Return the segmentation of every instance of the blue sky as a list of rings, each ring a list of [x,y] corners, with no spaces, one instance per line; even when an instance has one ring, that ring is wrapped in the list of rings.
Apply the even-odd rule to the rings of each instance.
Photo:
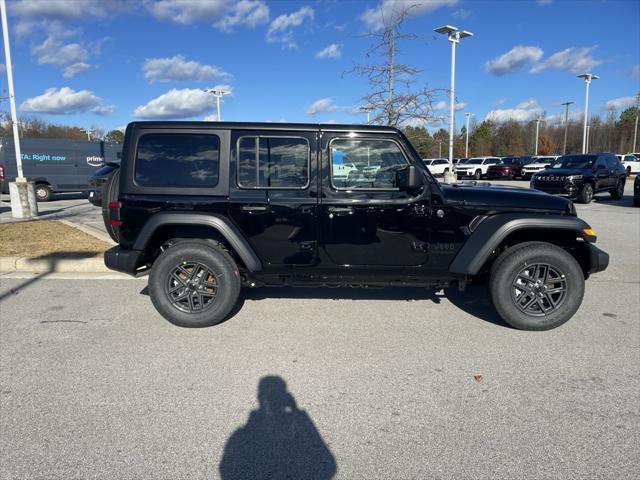
[[[355,111],[367,89],[364,80],[343,73],[356,62],[364,62],[369,40],[360,35],[378,24],[381,12],[393,10],[396,0],[354,1],[170,0],[147,1],[97,0],[7,0],[18,110],[60,124],[120,128],[135,119],[202,119],[215,114],[215,100],[201,89],[224,84],[233,94],[222,99],[223,120],[361,123],[366,117]],[[595,113],[627,107],[640,89],[640,1],[529,1],[411,0],[413,14],[406,21],[404,31],[418,35],[415,41],[401,45],[400,61],[421,69],[415,86],[427,85],[442,92],[435,100],[435,115],[444,116],[449,83],[450,47],[446,39],[432,30],[445,23],[474,32],[474,37],[462,41],[457,52],[457,127],[462,125],[464,112],[474,112],[478,121],[486,118],[528,120],[544,112],[552,118],[563,111],[562,101],[574,101],[573,110],[581,111],[584,104],[584,84],[575,74],[591,70],[602,78],[592,84],[590,110]],[[0,88],[6,90],[6,76],[3,71]],[[8,111],[8,103],[3,99],[0,108]]]

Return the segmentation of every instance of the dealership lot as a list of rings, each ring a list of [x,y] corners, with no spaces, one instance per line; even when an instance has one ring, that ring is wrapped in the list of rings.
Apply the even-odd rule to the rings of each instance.
[[[280,472],[291,472],[291,465],[303,465],[318,478],[377,478],[633,478],[640,465],[640,374],[640,209],[631,206],[632,182],[628,182],[624,199],[615,201],[602,194],[590,205],[577,205],[579,213],[599,234],[598,245],[611,255],[610,267],[587,282],[585,300],[577,315],[562,328],[546,332],[522,332],[506,327],[494,312],[481,286],[464,292],[423,290],[261,289],[244,291],[242,307],[234,317],[217,327],[197,330],[178,329],[160,317],[149,302],[145,279],[50,276],[0,276],[0,478],[219,478],[233,478],[260,473],[266,458],[289,459]],[[40,204],[42,212],[101,227],[100,210],[79,198]],[[249,417],[258,408],[257,389],[262,379],[271,375],[285,381],[291,398],[276,388],[261,391],[263,409]],[[272,410],[283,404],[287,413],[261,423],[259,414],[268,404]],[[227,466],[238,464],[246,469],[235,476]],[[526,182],[495,182],[526,187]]]

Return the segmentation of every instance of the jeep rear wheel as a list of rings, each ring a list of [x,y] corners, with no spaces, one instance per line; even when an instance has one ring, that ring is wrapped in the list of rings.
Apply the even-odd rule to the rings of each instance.
[[[585,183],[578,197],[578,201],[581,203],[587,204],[591,202],[593,198],[594,192],[593,186],[589,183]]]
[[[213,242],[183,241],[164,251],[153,264],[149,279],[149,291],[152,302],[159,313],[173,324],[184,327],[205,327],[215,325],[225,320],[227,316],[236,304],[240,293],[240,276],[235,262],[221,245]]]
[[[570,319],[578,309],[582,301],[584,293],[584,276],[581,268],[574,258],[566,251],[552,244],[541,242],[526,242],[515,246],[503,252],[493,265],[491,270],[490,291],[495,308],[503,319],[513,327],[524,330],[546,330],[556,328]]]
[[[610,194],[613,199],[622,199],[624,195],[625,180],[618,180],[618,183],[617,183],[615,188],[610,191]]]

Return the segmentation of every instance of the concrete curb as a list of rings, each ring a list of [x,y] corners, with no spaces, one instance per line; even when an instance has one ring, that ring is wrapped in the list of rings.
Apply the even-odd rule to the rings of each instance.
[[[105,266],[103,257],[79,258],[68,258],[51,256],[49,257],[0,257],[0,273],[18,272],[25,273],[49,273],[53,272],[60,273],[113,273]]]
[[[66,225],[77,229],[100,240],[113,246],[118,245],[111,238],[108,234],[90,226],[76,223],[63,219],[57,219],[57,221]]]

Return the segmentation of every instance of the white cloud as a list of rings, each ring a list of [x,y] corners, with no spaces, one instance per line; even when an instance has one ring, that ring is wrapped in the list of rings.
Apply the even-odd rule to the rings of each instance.
[[[460,19],[464,19],[468,18],[471,14],[471,10],[462,9],[462,8],[457,10],[452,13],[453,16]]]
[[[517,104],[514,108],[508,109],[498,109],[490,111],[485,118],[485,120],[490,120],[498,123],[510,120],[521,122],[526,122],[534,119],[538,117],[543,113],[543,109],[540,108],[536,100],[533,99],[526,101]]]
[[[622,110],[635,105],[637,101],[637,96],[628,96],[624,97],[615,98],[606,102],[606,108],[609,110]]]
[[[224,31],[231,31],[234,27],[243,26],[253,28],[261,24],[267,23],[269,19],[270,13],[269,7],[262,1],[258,0],[242,0],[233,6],[231,12],[215,23],[216,27]]]
[[[20,109],[25,112],[52,114],[64,114],[83,113],[97,109],[101,112],[100,108],[110,108],[108,107],[102,107],[102,99],[88,90],[75,91],[68,87],[63,87],[59,89],[53,88],[46,89],[43,94],[26,100],[20,105]]]
[[[342,53],[341,50],[342,46],[334,43],[332,43],[320,51],[316,53],[315,58],[320,59],[326,59],[330,58],[337,59],[341,58]]]
[[[113,105],[107,105],[105,106],[102,105],[92,108],[92,112],[98,115],[102,116],[106,116],[111,114],[115,112],[117,106]]]
[[[309,115],[314,116],[318,114],[323,113],[335,112],[339,110],[339,107],[337,106],[332,98],[322,98],[312,103],[307,109],[306,113]]]
[[[252,28],[268,21],[270,12],[269,8],[263,0],[242,0],[235,2],[228,0],[160,0],[156,1],[148,0],[144,3],[148,11],[157,19],[184,25],[200,22],[208,22],[221,31],[230,31],[235,27],[242,26]]]
[[[190,89],[173,89],[150,101],[145,105],[138,106],[134,112],[134,117],[145,119],[175,119],[199,116],[212,109],[214,105],[214,96],[199,89]]]
[[[83,73],[91,69],[91,65],[87,63],[83,62],[78,62],[70,65],[65,68],[63,72],[63,78],[71,78],[81,73]]]
[[[640,79],[640,64],[639,64],[635,66],[629,72],[632,79]]]
[[[533,66],[530,71],[532,73],[537,73],[550,69],[563,70],[575,73],[582,73],[588,71],[602,63],[602,61],[594,58],[590,53],[597,47],[585,47],[581,48],[575,47],[568,48],[554,54],[543,62]]]
[[[440,100],[442,101],[438,101],[433,107],[433,110],[438,111],[445,110],[449,110],[449,102],[445,102],[444,100]],[[456,102],[454,105],[454,111],[459,111],[464,109],[468,104],[465,102]]]
[[[152,82],[157,81],[163,82],[172,81],[202,81],[220,78],[231,78],[228,73],[214,66],[201,64],[195,61],[190,61],[181,55],[177,55],[167,58],[158,58],[146,59],[143,65],[142,70],[146,79]]]
[[[63,76],[66,78],[71,78],[90,69],[91,65],[86,62],[88,58],[89,54],[86,48],[77,43],[71,43],[65,44],[55,33],[46,38],[43,42],[32,47],[31,51],[38,64],[43,65],[51,65],[55,67],[63,69]]]
[[[544,52],[541,48],[534,46],[515,46],[509,51],[498,57],[486,62],[485,67],[488,72],[498,76],[500,76],[520,70],[525,64],[539,61],[542,57]]]
[[[22,18],[40,21],[45,19],[65,21],[83,20],[89,17],[105,17],[121,10],[128,6],[130,9],[130,3],[126,0],[18,0],[11,3],[11,9],[12,13]]]
[[[391,21],[399,15],[404,9],[408,9],[408,15],[413,16],[421,16],[444,6],[455,6],[460,0],[382,0],[374,7],[366,10],[358,17],[369,29],[376,30],[383,28],[386,22]]]
[[[307,6],[305,6],[290,14],[282,14],[272,21],[267,32],[266,38],[269,43],[282,43],[286,48],[297,49],[297,44],[293,37],[293,29],[303,24],[307,20],[313,20],[315,13],[313,9]]]

